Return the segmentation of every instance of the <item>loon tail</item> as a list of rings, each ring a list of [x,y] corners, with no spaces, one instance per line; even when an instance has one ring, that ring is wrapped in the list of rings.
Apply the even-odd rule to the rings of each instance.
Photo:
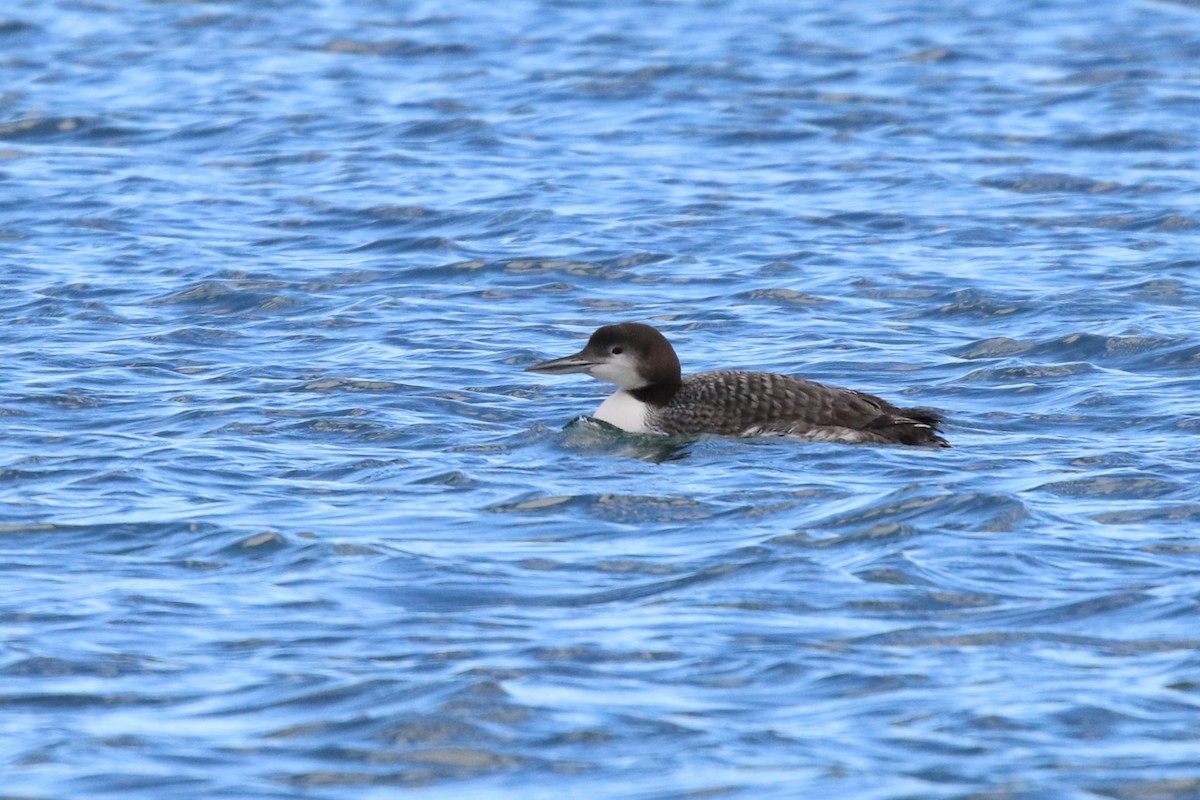
[[[950,448],[954,447],[941,434],[940,428],[944,421],[943,415],[936,411],[926,408],[897,408],[893,407],[873,421],[869,427],[887,441],[905,445]]]

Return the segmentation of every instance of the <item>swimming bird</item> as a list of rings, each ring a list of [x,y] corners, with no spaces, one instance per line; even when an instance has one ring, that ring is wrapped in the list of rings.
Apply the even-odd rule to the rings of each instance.
[[[820,441],[952,447],[939,433],[942,415],[928,408],[900,408],[874,395],[780,374],[734,370],[707,371],[683,376],[677,353],[663,334],[649,325],[628,322],[597,328],[581,352],[529,366],[525,371],[552,375],[582,373],[619,387],[592,416],[628,432],[679,435],[713,434],[731,436],[780,435]]]

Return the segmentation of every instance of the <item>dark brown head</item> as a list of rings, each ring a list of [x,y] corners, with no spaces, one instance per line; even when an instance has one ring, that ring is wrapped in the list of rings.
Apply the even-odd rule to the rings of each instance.
[[[645,402],[660,404],[667,402],[682,382],[680,364],[673,348],[665,337],[653,327],[640,323],[628,322],[601,327],[593,333],[584,349],[573,355],[540,363],[527,368],[526,371],[553,374],[585,373],[599,380],[616,384]]]

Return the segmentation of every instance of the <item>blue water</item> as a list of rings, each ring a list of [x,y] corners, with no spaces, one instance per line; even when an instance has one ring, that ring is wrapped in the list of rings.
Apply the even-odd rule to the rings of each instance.
[[[0,10],[0,437],[0,796],[7,798],[578,798],[924,798],[1180,800],[1200,798],[1200,218],[1200,9],[1194,2],[886,0],[866,3],[516,0],[508,3],[13,0]],[[672,337],[687,370],[737,366],[790,372],[944,410],[953,451],[757,440],[645,441],[579,421],[607,392],[589,379],[524,374],[531,362],[573,352],[595,326],[625,319],[652,322]]]

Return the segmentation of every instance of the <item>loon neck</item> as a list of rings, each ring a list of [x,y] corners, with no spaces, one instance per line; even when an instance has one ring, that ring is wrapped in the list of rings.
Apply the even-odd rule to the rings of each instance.
[[[669,404],[681,386],[681,382],[678,378],[674,380],[665,380],[650,384],[636,389],[628,390],[628,393],[641,402],[654,407],[661,407]]]

